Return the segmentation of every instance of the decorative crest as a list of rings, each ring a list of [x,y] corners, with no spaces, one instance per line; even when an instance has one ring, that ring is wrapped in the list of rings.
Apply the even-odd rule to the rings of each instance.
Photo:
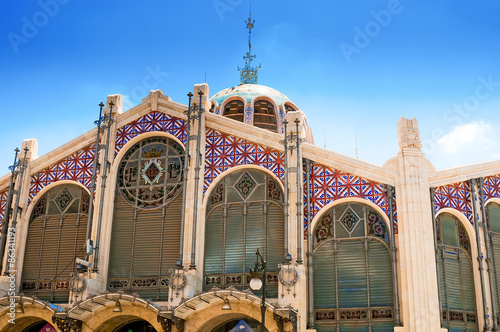
[[[257,67],[252,67],[251,63],[256,56],[251,54],[251,32],[254,26],[255,20],[251,20],[251,6],[250,8],[250,12],[249,16],[248,21],[245,21],[247,29],[249,30],[249,37],[248,41],[249,49],[243,58],[245,61],[245,65],[243,68],[237,67],[240,72],[240,84],[257,84],[258,76],[258,70],[261,66],[260,63]]]

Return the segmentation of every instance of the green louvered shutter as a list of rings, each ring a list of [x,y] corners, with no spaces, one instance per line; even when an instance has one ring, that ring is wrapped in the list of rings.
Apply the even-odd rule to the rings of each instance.
[[[491,281],[494,287],[494,294],[496,305],[497,315],[500,315],[500,233],[494,233],[491,235],[491,239],[492,247],[491,245],[492,261],[492,266],[489,267],[493,269],[493,280]]]
[[[244,263],[245,251],[245,243],[244,239],[245,235],[243,217],[243,207],[239,205],[231,205],[227,210],[227,212],[225,246],[225,269],[224,273],[230,275],[230,277],[236,277],[238,274],[242,279],[242,268]],[[233,284],[233,282],[226,282],[226,284]]]
[[[315,299],[314,303],[315,309],[326,309],[335,310],[336,306],[336,271],[334,262],[335,260],[333,242],[326,242],[315,252],[313,264],[314,266],[314,289]]]
[[[316,251],[314,255],[313,265],[314,271],[314,306],[316,319],[322,317],[321,321],[317,321],[315,327],[317,331],[326,332],[334,332],[338,331],[333,320],[327,318],[333,314],[337,318],[338,314],[336,301],[336,296],[337,292],[336,287],[336,276],[334,248],[333,242],[330,241],[322,244]]]
[[[267,207],[267,241],[266,245],[267,251],[267,270],[271,272],[279,272],[278,264],[282,263],[284,258],[284,217],[283,208],[274,202],[271,202]],[[278,297],[278,284],[268,283],[267,293],[269,297]],[[252,263],[255,261],[255,252],[254,257]]]
[[[468,318],[467,331],[477,331],[476,314],[476,308],[472,265],[467,253],[462,248],[442,247],[442,258],[438,255],[439,272],[440,276],[439,280],[441,297],[441,304],[444,310],[448,311],[448,318],[443,320],[444,326],[458,331],[457,328],[464,327],[464,320]],[[465,317],[461,320],[452,317],[461,317]]]
[[[145,299],[160,300],[168,300],[168,286],[166,282],[168,278],[168,270],[174,266],[179,254],[182,195],[179,195],[166,206],[154,209],[142,210],[135,211],[131,205],[124,201],[117,191],[115,202],[110,256],[108,288],[112,291],[123,289],[131,292],[135,292]]]
[[[368,252],[369,275],[370,293],[370,307],[383,307],[392,306],[393,300],[392,269],[391,264],[391,260],[388,248],[380,241],[373,239],[368,244],[369,249]]]
[[[207,291],[214,286],[220,287],[222,284],[222,276],[224,257],[224,210],[222,206],[217,206],[211,211],[206,220],[205,233],[205,249],[204,253],[205,255],[204,272],[205,276],[204,285],[204,291]]]
[[[359,240],[348,240],[344,241],[340,241],[338,245],[337,263],[339,307],[342,308],[349,308],[368,307],[367,284],[367,274],[364,243]]]

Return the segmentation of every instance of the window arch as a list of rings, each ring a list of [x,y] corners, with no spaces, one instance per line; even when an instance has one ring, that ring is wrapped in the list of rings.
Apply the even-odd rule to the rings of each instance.
[[[360,203],[344,203],[336,206],[328,210],[321,218],[315,228],[313,235],[314,247],[313,273],[314,281],[314,306],[315,328],[319,331],[392,331],[394,326],[393,292],[391,259],[389,251],[390,234],[388,228],[380,215],[370,208]]]
[[[456,217],[448,213],[443,213],[436,218],[437,226],[437,240],[438,244],[437,257],[439,284],[441,307],[441,321],[443,327],[453,330],[465,330],[477,331],[477,319],[476,304],[471,256],[470,242],[464,227]]]
[[[283,193],[275,178],[262,171],[250,169],[233,172],[225,177],[216,187],[209,197],[206,210],[204,276],[204,290],[208,290],[215,286],[221,288],[233,286],[239,289],[249,288],[250,276],[247,269],[255,264],[256,257],[255,253],[258,248],[267,261],[268,285],[267,295],[271,297],[277,297],[278,291],[278,282],[277,275],[279,271],[277,265],[283,261],[284,255],[284,226]]]
[[[68,302],[70,293],[69,287],[71,276],[76,266],[74,262],[76,257],[84,258],[84,248],[88,218],[89,196],[85,189],[75,184],[57,185],[50,189],[38,200],[31,214],[26,242],[21,288],[24,294],[30,296],[36,296],[40,299],[57,303]]]
[[[175,140],[163,137],[151,137],[138,142],[127,151],[119,164],[115,197],[108,274],[108,289],[113,292],[120,289],[133,293],[138,293],[141,297],[156,300],[168,300],[168,270],[174,266],[179,254],[182,205],[182,172],[184,160],[184,150]]]
[[[236,99],[238,100],[234,100],[227,102],[224,106],[223,116],[226,117],[233,119],[237,121],[244,122],[244,104],[242,100]]]
[[[296,111],[295,107],[294,107],[289,103],[285,103],[285,107],[286,113],[290,112],[294,112]]]
[[[269,130],[277,133],[277,124],[275,112],[275,108],[271,102],[264,100],[257,100],[254,104],[254,120],[253,122],[254,126]]]
[[[490,244],[491,260],[489,268],[493,271],[493,277],[491,281],[494,292],[494,299],[496,306],[496,311],[497,317],[500,317],[500,204],[493,202],[486,205],[487,220],[490,232]]]

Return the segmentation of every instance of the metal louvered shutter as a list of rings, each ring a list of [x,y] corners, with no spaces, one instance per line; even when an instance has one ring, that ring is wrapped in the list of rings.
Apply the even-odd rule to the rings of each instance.
[[[243,267],[244,272],[247,272],[249,267],[254,268],[256,257],[256,252],[258,248],[262,255],[268,262],[268,271],[273,270],[274,272],[278,268],[269,263],[269,258],[270,254],[266,247],[266,227],[265,229],[266,221],[263,212],[264,206],[258,202],[256,203],[252,203],[247,206],[247,218],[245,234],[246,236],[246,245],[245,260],[246,264]]]
[[[348,308],[367,307],[368,305],[367,288],[367,272],[364,245],[364,243],[359,240],[351,240],[347,241],[339,241],[337,259],[338,287],[339,308]]]
[[[109,267],[108,278],[129,278],[130,274],[131,257],[130,253],[133,247],[134,219],[134,211],[128,203],[117,193],[115,200],[111,238]]]
[[[224,220],[223,215],[224,213],[222,205],[214,208],[208,216],[206,221],[205,232],[205,249],[204,272],[205,276],[204,285],[204,290],[208,291],[211,287],[216,286],[220,287],[222,281],[220,280],[223,269],[224,255]]]
[[[271,271],[278,271],[277,265],[283,262],[285,253],[284,250],[284,215],[283,208],[275,203],[273,202],[268,205],[267,210],[267,241],[266,245],[267,249],[267,255],[268,269]]]
[[[313,266],[314,270],[314,309],[329,309],[333,310],[337,307],[336,302],[336,276],[334,248],[333,242],[328,242],[321,245],[314,254]]]
[[[30,226],[28,233],[23,272],[23,292],[27,295],[36,295],[41,299],[57,303],[67,302],[69,298],[69,281],[75,266],[74,257],[83,257],[82,249],[85,243],[87,216],[82,214],[79,220],[76,214],[66,214],[62,220],[56,215],[48,217],[44,223],[43,218],[35,219]],[[39,290],[35,290],[38,285]]]
[[[443,325],[457,331],[465,324],[468,314],[473,314],[477,318],[474,288],[473,271],[471,261],[464,249],[442,246],[441,251],[442,256],[438,255],[439,271],[439,280],[442,308],[449,312],[444,315],[448,318],[443,321]],[[478,324],[470,320],[467,324],[467,331],[476,330]],[[464,316],[460,319],[453,319],[452,314]]]
[[[224,274],[235,274],[242,275],[242,263],[244,262],[245,252],[245,232],[243,218],[243,207],[239,205],[231,205],[227,210],[225,245],[225,267]]]
[[[496,233],[492,233],[491,238],[490,236],[491,241],[492,265],[487,268],[492,269],[493,273],[493,277],[491,281],[492,285],[494,288],[494,298],[496,304],[497,316],[500,312],[500,234]]]
[[[157,300],[163,300],[168,299],[168,286],[166,282],[169,269],[173,268],[179,255],[181,214],[182,210],[182,194],[178,196],[166,206],[162,208],[136,210],[117,193],[115,200],[115,208],[113,219],[110,256],[108,288],[113,291],[121,288],[133,292],[137,292],[142,298]]]
[[[393,307],[393,301],[392,272],[391,260],[388,248],[380,241],[373,239],[368,245],[369,250],[368,251],[369,278],[370,292],[370,307]]]

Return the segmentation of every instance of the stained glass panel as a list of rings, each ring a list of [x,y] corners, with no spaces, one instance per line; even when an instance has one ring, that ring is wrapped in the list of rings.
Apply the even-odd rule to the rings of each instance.
[[[129,204],[140,209],[146,209],[157,208],[166,205],[179,194],[181,190],[182,174],[184,155],[183,148],[175,141],[165,138],[149,138],[136,144],[128,150],[121,162],[118,174],[118,183],[120,194]]]

